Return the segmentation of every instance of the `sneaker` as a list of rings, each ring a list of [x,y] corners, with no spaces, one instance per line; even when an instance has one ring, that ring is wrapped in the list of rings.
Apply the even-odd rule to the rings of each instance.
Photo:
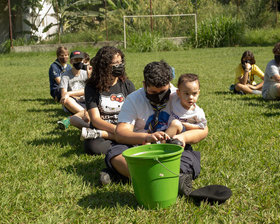
[[[100,173],[100,183],[103,185],[107,185],[111,183],[113,178],[112,179],[112,174],[110,170],[107,168],[103,169]]]
[[[100,182],[103,186],[106,185],[110,184],[111,182],[118,183],[126,184],[129,183],[129,178],[123,176],[119,174],[115,173],[111,170],[108,168],[104,168],[106,169],[101,170],[100,175]]]
[[[235,85],[233,84],[231,85],[230,85],[229,89],[230,91],[234,91],[235,87]]]
[[[59,129],[64,130],[68,128],[70,124],[70,119],[69,118],[65,118],[62,120],[57,122],[58,126]]]
[[[85,139],[95,139],[99,137],[100,137],[100,132],[95,129],[94,129],[83,127],[81,133],[80,140],[83,141]]]
[[[181,173],[179,179],[179,195],[182,195],[189,196],[189,195],[192,191],[192,174],[188,173],[182,174],[184,173]]]

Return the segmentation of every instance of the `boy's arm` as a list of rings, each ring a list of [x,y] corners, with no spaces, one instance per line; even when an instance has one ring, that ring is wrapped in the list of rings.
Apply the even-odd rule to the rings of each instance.
[[[67,99],[69,96],[67,93],[68,92],[64,89],[66,88],[61,88],[61,96],[60,103],[63,104],[64,104],[64,103]]]
[[[59,85],[61,81],[61,77],[57,77],[54,79],[57,84]]]
[[[133,129],[134,129],[134,125],[129,123],[118,123],[116,129],[116,141],[120,143],[132,145],[143,144],[154,142],[158,141],[165,140],[166,136],[165,132],[159,131],[151,134],[147,133],[134,132]]]
[[[202,129],[200,125],[198,124],[193,124],[186,122],[182,122],[182,124],[186,129],[186,130],[201,129]]]
[[[208,128],[207,126],[203,129],[196,129],[187,131],[174,136],[172,137],[175,139],[177,139],[186,144],[194,144],[199,142],[205,138],[207,137],[208,133]]]
[[[72,96],[77,97],[85,95],[84,94],[84,89],[80,89],[82,90],[70,91],[67,92],[68,96]]]

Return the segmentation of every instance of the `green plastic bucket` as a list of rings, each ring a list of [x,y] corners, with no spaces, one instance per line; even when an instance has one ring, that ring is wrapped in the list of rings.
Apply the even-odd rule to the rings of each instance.
[[[127,162],[133,185],[135,196],[139,204],[145,206],[143,207],[151,209],[158,208],[165,208],[175,203],[178,195],[178,190],[180,167],[180,161],[181,155],[184,149],[181,146],[172,144],[151,144],[130,148],[123,152],[123,155]]]

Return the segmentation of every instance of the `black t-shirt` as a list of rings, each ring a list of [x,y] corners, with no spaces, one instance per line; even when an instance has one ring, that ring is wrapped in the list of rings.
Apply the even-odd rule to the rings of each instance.
[[[97,89],[93,86],[91,84],[87,84],[85,88],[85,96],[86,106],[87,110],[98,107],[100,114],[101,118],[106,121],[113,124],[117,124],[118,116],[119,113],[126,97],[129,94],[135,90],[135,86],[134,85],[130,80],[126,80],[125,83],[118,79],[118,82],[113,86],[111,86],[108,92],[103,92],[99,93]]]

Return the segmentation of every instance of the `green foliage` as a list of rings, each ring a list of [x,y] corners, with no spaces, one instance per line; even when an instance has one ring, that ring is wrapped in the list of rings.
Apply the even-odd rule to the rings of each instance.
[[[133,33],[128,36],[128,43],[127,47],[129,51],[138,52],[153,52],[162,51],[177,50],[179,47],[173,43],[169,40],[165,39],[162,39],[160,34],[155,32],[152,33],[148,31],[145,32]]]
[[[265,28],[261,29],[256,29],[246,30],[245,34],[242,37],[241,42],[240,40],[240,45],[249,46],[264,46],[273,45],[279,41],[280,32],[280,28]]]
[[[267,26],[271,26],[271,24],[273,24],[274,15],[270,12],[271,6],[271,1],[265,0],[247,0],[242,6],[241,16],[244,18],[244,21],[247,27],[255,29],[256,28],[261,28]]]
[[[214,17],[207,20],[201,22],[198,26],[198,38],[197,47],[219,47],[232,46],[239,43],[239,40],[244,31],[244,25],[238,19],[224,16],[219,16],[221,17]],[[192,39],[194,43],[195,45],[194,35]]]
[[[65,33],[60,36],[60,42],[63,43],[68,43],[85,42],[95,42],[100,41],[104,39],[102,35],[94,30],[85,30],[87,31],[72,33]],[[47,41],[43,41],[40,43],[47,43],[51,44],[52,43],[54,44],[58,42],[58,36],[56,35]]]
[[[36,41],[32,39],[28,39],[24,37],[20,37],[22,38],[18,38],[14,40],[13,41],[13,46],[21,46],[35,44],[36,42]],[[11,44],[10,39],[7,40],[2,43],[1,42],[0,49],[0,53],[8,53],[10,52],[10,48]]]

